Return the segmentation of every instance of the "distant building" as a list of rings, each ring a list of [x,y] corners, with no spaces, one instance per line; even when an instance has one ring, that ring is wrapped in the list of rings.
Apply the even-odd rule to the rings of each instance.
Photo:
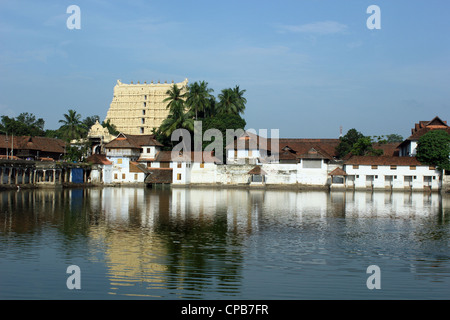
[[[433,166],[426,165],[421,163],[414,157],[382,156],[354,156],[345,162],[344,167],[346,173],[345,186],[356,189],[385,190],[433,190],[437,191],[442,187],[441,179],[441,173]]]
[[[411,129],[411,135],[406,139],[398,146],[399,150],[399,156],[416,156],[417,152],[417,145],[420,138],[427,133],[433,130],[446,130],[450,135],[450,128],[447,124],[447,121],[442,121],[439,117],[435,117],[432,121],[420,121],[416,123],[414,128]]]
[[[153,135],[132,135],[120,133],[117,138],[105,145],[106,155],[107,159],[112,162],[112,183],[144,183],[147,172],[147,167],[143,162],[143,158],[146,161],[153,161],[157,153],[162,146],[157,140],[155,140]]]
[[[88,133],[87,138],[91,144],[91,150],[90,154],[104,154],[104,146],[111,141],[117,137],[115,136],[110,134],[107,128],[103,127],[99,122],[98,119],[95,124],[89,129]]]
[[[139,135],[146,135],[151,134],[153,129],[157,129],[167,117],[169,110],[166,108],[167,102],[162,101],[169,96],[165,93],[171,89],[174,83],[152,83],[147,83],[125,84],[118,80],[114,90],[113,98],[105,120],[110,120],[111,124],[115,125],[117,130],[126,134]],[[176,84],[183,91],[187,90],[188,81],[186,78],[184,81]]]
[[[53,138],[43,137],[22,136],[0,135],[0,157],[4,159],[14,159],[49,161],[62,160],[65,153],[65,142],[62,140]]]

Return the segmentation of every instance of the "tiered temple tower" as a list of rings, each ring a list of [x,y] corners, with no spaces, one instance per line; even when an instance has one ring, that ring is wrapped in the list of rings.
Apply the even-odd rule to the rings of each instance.
[[[115,125],[118,131],[127,134],[139,135],[142,134],[151,134],[153,128],[158,128],[162,122],[167,116],[169,111],[166,107],[168,102],[162,102],[167,96],[166,92],[171,89],[174,83],[159,83],[161,82],[147,84],[146,82],[133,84],[125,84],[118,80],[114,88],[114,96],[106,117],[105,121],[109,121]],[[187,90],[188,79],[183,80],[185,81],[176,84],[180,89]]]

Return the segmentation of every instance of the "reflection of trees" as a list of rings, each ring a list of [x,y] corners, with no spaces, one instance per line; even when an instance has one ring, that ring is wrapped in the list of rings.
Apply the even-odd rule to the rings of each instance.
[[[215,212],[199,212],[191,210],[189,206],[184,214],[185,219],[170,216],[170,211],[160,211],[159,223],[155,227],[155,233],[164,238],[167,257],[168,278],[167,283],[168,289],[180,289],[196,291],[208,291],[217,284],[217,290],[226,292],[231,294],[239,292],[240,271],[243,259],[238,237],[228,231],[226,208],[219,209]]]

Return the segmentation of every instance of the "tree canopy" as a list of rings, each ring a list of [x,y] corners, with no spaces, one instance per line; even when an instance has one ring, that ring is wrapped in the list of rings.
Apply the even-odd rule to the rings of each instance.
[[[416,156],[419,161],[425,164],[432,165],[436,166],[439,170],[450,170],[450,134],[443,130],[433,130],[428,132],[419,139],[417,147],[417,152]]]
[[[383,154],[383,150],[374,148],[375,144],[383,144],[388,141],[382,136],[372,137],[363,135],[362,133],[353,128],[347,132],[347,134],[340,138],[340,142],[336,149],[339,158],[342,159],[350,154],[352,155],[359,156],[372,155],[374,156]]]
[[[1,116],[0,131],[6,134],[14,135],[19,136],[41,136],[45,135],[44,127],[45,121],[41,118],[36,119],[36,116],[27,112],[19,114],[16,118],[11,118],[7,116]]]

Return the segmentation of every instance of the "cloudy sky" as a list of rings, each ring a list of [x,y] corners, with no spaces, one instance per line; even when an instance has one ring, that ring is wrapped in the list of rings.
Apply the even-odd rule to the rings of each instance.
[[[102,0],[40,1],[0,0],[0,115],[16,116],[22,112],[30,112],[46,121],[46,130],[59,128],[58,121],[68,109],[74,109],[84,117],[98,114],[103,121],[111,102],[115,83],[119,79],[125,83],[141,81],[207,81],[216,95],[223,89],[237,85],[246,90],[247,106],[244,116],[248,129],[280,129],[280,137],[317,138],[338,138],[341,125],[344,133],[353,127],[367,135],[398,133],[407,138],[415,122],[439,117],[450,122],[450,2],[442,0],[418,1],[312,0],[176,1],[110,1]],[[81,10],[81,29],[68,29],[66,23],[71,14],[66,12],[69,5],[77,5]],[[378,5],[381,11],[381,29],[368,29],[366,23],[371,14],[366,11],[370,5]]]

